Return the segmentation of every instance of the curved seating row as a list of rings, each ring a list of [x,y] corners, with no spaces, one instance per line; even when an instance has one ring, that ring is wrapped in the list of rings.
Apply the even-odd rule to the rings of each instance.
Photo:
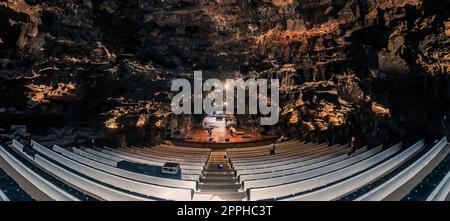
[[[0,157],[12,168],[19,174],[45,195],[54,200],[65,201],[76,201],[77,199],[59,188],[54,185],[43,178],[27,167],[14,157],[10,153],[3,148],[5,147],[0,146]]]
[[[356,200],[373,201],[379,201],[387,199],[402,188],[403,188],[413,179],[428,165],[443,151],[445,147],[450,148],[447,145],[447,141],[445,137],[432,147],[433,148],[426,153],[407,168],[403,170],[395,176],[390,179],[371,191],[356,199]],[[401,200],[401,196],[400,198],[395,200]]]
[[[155,161],[154,159],[138,155],[131,153],[115,151],[110,150],[106,149],[101,149],[101,153],[126,160],[139,163],[150,165],[155,165],[160,166],[164,165],[167,161]],[[180,167],[183,173],[190,172],[188,173],[194,175],[199,176],[203,176],[203,174],[204,166],[196,166],[190,165],[180,164]],[[90,153],[94,153],[99,151],[91,150],[89,149]],[[88,149],[85,150],[88,151]]]
[[[196,181],[189,181],[170,179],[153,176],[136,173],[114,167],[97,162],[83,157],[73,153],[56,145],[53,148],[54,151],[68,158],[76,161],[87,166],[118,176],[129,179],[145,183],[158,185],[168,187],[181,188],[190,189],[196,191],[198,185]]]
[[[346,152],[337,152],[335,153],[329,153],[328,155],[320,156],[315,157],[310,159],[300,160],[286,164],[278,166],[259,169],[251,170],[245,170],[240,173],[239,177],[239,181],[265,179],[274,177],[281,176],[288,174],[297,173],[314,169],[320,167],[339,162],[346,159],[351,156]],[[352,155],[356,155],[365,152],[368,148],[361,148]],[[368,153],[381,151],[382,147],[378,147],[373,149]]]
[[[32,141],[33,148],[40,153],[41,153],[52,160],[59,163],[84,176],[89,177],[99,182],[108,184],[117,188],[134,193],[141,194],[141,195],[155,198],[159,199],[172,200],[192,200],[193,192],[191,189],[176,188],[172,188],[160,186],[157,185],[139,182],[121,177],[110,174],[93,168],[82,164],[61,155],[51,150],[44,147],[36,142]]]
[[[85,158],[95,161],[99,163],[105,164],[113,167],[117,167],[118,163],[124,161],[128,160],[126,159],[125,159],[106,154],[92,149],[88,149],[86,148],[84,149],[72,148],[72,152]],[[194,181],[198,182],[199,181],[201,176],[197,174],[200,173],[201,175],[201,172],[192,170],[182,169],[181,172],[181,179],[184,180],[190,181]],[[158,164],[152,164],[155,166],[163,166],[163,162]],[[140,162],[136,162],[134,163],[138,163]]]
[[[326,171],[322,171],[322,173],[318,173],[317,176],[313,176],[309,179],[300,179],[300,181],[291,182],[280,185],[262,188],[249,189],[248,194],[249,200],[254,200],[275,199],[292,196],[306,191],[310,191],[317,188],[328,185],[351,176],[355,174],[363,171],[385,160],[395,154],[401,149],[401,145],[396,145],[386,150],[368,158],[348,166],[332,172],[326,173]]]
[[[433,191],[427,198],[426,201],[442,201],[449,200],[450,194],[450,172],[448,172],[446,176],[444,178],[437,186]]]
[[[255,180],[243,181],[243,187],[244,189],[275,186],[299,181],[308,179],[316,177],[339,170],[340,170],[367,159],[381,152],[381,148],[377,148],[370,151],[360,154],[351,156],[341,161],[336,162],[325,166],[313,168],[314,166],[309,167],[305,169],[301,167],[294,170],[284,171],[279,172],[273,174],[273,177],[265,178]]]

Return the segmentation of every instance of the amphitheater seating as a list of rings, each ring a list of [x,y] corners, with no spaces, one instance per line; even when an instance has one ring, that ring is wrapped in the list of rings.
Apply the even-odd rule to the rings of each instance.
[[[328,165],[339,162],[346,159],[351,156],[347,153],[332,153],[327,155],[314,158],[307,160],[287,164],[279,166],[265,168],[252,170],[245,170],[240,173],[239,177],[239,181],[242,182],[250,180],[254,180],[265,179],[291,174],[298,173],[310,170]],[[356,152],[352,154],[355,155],[363,152],[367,150],[367,148],[361,148]],[[380,150],[382,148],[380,147],[372,149],[369,153]]]
[[[109,148],[105,148],[101,150],[101,152],[116,157],[128,160],[135,162],[152,165],[163,165],[169,161],[157,159],[147,156],[140,155],[125,151],[111,149]],[[203,171],[206,165],[202,164],[198,164],[194,165],[190,163],[182,162],[177,162],[180,163],[181,170],[188,170],[194,173],[191,174],[193,174],[202,175],[201,171]]]
[[[118,162],[122,162],[125,161],[139,163],[143,165],[148,165],[163,166],[165,162],[157,162],[143,159],[127,155],[123,155],[119,153],[111,152],[105,150],[105,153],[103,152],[92,149],[82,149],[84,150],[79,150],[87,153],[90,154],[101,157],[105,159]],[[201,179],[202,175],[203,168],[204,167],[200,168],[191,169],[190,166],[182,165],[181,166],[181,179],[186,180],[191,180],[198,181]],[[74,151],[74,153],[78,153],[78,151]],[[73,149],[76,150],[78,149]],[[86,156],[88,155],[83,155]],[[190,169],[185,169],[188,168]]]
[[[255,156],[243,158],[236,158],[230,155],[231,162],[234,167],[241,167],[250,166],[252,167],[259,164],[264,161],[267,161],[271,163],[278,163],[297,158],[300,155],[309,155],[312,153],[317,153],[321,151],[327,151],[331,149],[327,145],[323,145],[315,146],[304,145],[298,147],[293,151],[283,153],[279,153],[271,156],[268,152],[263,156]]]
[[[195,181],[189,181],[169,179],[145,175],[131,172],[107,165],[88,159],[73,153],[60,147],[56,145],[53,148],[54,151],[68,158],[101,171],[125,178],[145,183],[158,185],[167,187],[182,188],[190,189],[196,192],[198,183]]]
[[[400,195],[402,194],[402,188],[406,188],[410,181],[417,178],[427,165],[431,165],[432,161],[437,159],[440,154],[445,156],[448,154],[450,146],[447,146],[447,141],[445,138],[440,141],[430,150],[412,164],[408,168],[404,169],[399,173],[395,176],[382,184],[376,188],[360,197],[356,200],[380,201],[386,199],[395,200],[399,200],[403,197],[398,197],[398,195],[403,196],[407,194]],[[414,186],[418,184],[416,183]]]
[[[192,200],[193,191],[191,189],[173,188],[166,187],[145,183],[143,183],[117,176],[104,172],[82,164],[61,155],[60,155],[53,151],[44,147],[36,142],[32,141],[33,148],[40,153],[44,155],[53,161],[65,166],[78,173],[102,183],[106,183],[117,188],[127,191],[145,196],[152,197],[157,199],[172,200]]]
[[[265,145],[263,146],[248,147],[242,148],[228,148],[227,151],[229,153],[246,153],[254,151],[266,151],[270,149],[272,145]],[[280,148],[282,148],[286,146],[287,145],[296,144],[301,143],[295,140],[290,140],[281,143],[277,143],[276,146]]]
[[[150,199],[137,196],[122,192],[110,187],[101,184],[79,174],[74,173],[60,165],[54,163],[42,156],[38,154],[33,156],[27,155],[17,148],[18,153],[32,162],[47,173],[70,186],[87,194],[99,200],[116,201],[127,201],[146,200],[150,200]],[[90,196],[86,198],[91,199]]]
[[[28,201],[32,200],[31,196],[24,191],[5,171],[0,168],[0,201]]]
[[[56,186],[80,200],[86,200],[91,201],[95,199],[71,187],[55,177],[48,173],[43,169],[39,167],[40,166],[36,164],[31,160],[35,157],[35,153],[32,153],[32,148],[28,147],[24,147],[23,145],[17,146],[11,145],[10,148],[6,148],[7,151],[23,164],[28,168],[41,177],[45,179],[51,183]],[[12,196],[10,195],[11,191],[7,192],[8,197],[12,200],[28,201],[31,200],[31,196],[20,187],[15,189]],[[44,195],[38,195],[32,199],[41,200],[49,200],[50,198]]]
[[[322,159],[324,157],[330,157],[337,155],[346,154],[351,150],[345,146],[340,146],[338,147],[330,147],[323,150],[314,150],[300,155],[296,155],[295,158],[282,162],[284,161],[260,161],[265,163],[255,164],[244,166],[233,166],[236,171],[236,175],[239,176],[253,174],[262,173],[279,170],[306,165],[318,159]]]
[[[98,152],[95,150],[85,148],[81,149],[76,148],[72,148],[72,153],[82,156],[85,158],[104,164],[125,170],[129,170],[129,168],[124,168],[120,166],[125,162],[128,163],[137,163],[135,162],[130,162],[125,159],[120,158],[100,152]],[[183,170],[181,174],[181,180],[196,181],[196,182],[200,181],[200,175],[196,175],[190,174],[190,170]],[[132,172],[146,174],[148,175],[148,173],[142,173],[142,171],[138,170],[133,170],[129,172]],[[148,164],[138,164],[143,166]],[[161,164],[156,166],[162,166],[162,162]]]
[[[9,199],[1,190],[0,193],[0,201],[9,201]]]
[[[296,195],[303,192],[310,191],[317,188],[328,185],[351,176],[356,173],[361,172],[385,160],[389,157],[396,153],[401,149],[400,145],[396,145],[386,150],[371,157],[330,173],[327,173],[324,170],[321,174],[320,172],[313,178],[304,180],[296,181],[286,180],[286,182],[281,181],[280,183],[284,183],[285,184],[270,187],[262,188],[250,189],[248,196],[250,200],[276,199]],[[327,174],[323,174],[324,172]]]
[[[39,190],[50,198],[54,200],[60,201],[77,200],[77,199],[49,182],[24,165],[9,153],[0,145],[0,155],[5,162],[9,164],[9,166],[15,170],[21,176],[28,181]]]
[[[449,200],[450,184],[450,146],[444,138],[432,144],[426,144],[422,140],[408,147],[398,144],[388,147],[363,148],[353,151],[346,145],[330,146],[326,144],[308,143],[292,140],[276,144],[276,155],[270,155],[271,145],[241,148],[231,148],[226,150],[227,159],[234,170],[233,187],[242,188],[236,193],[245,194],[247,200],[304,200],[368,200],[372,201],[387,200],[421,200],[436,201]],[[10,146],[0,146],[0,160],[31,184],[37,190],[52,200],[96,200],[129,201],[176,200],[187,201],[203,198],[194,196],[203,193],[204,184],[202,178],[210,157],[212,150],[163,144],[148,148],[134,147],[115,149],[106,147],[101,149],[83,148],[62,148],[56,145],[51,148],[44,147],[37,142],[31,140],[31,146],[25,146],[14,139]],[[0,201],[11,200],[31,200],[31,196],[24,192],[13,180],[0,170]],[[125,163],[132,165],[158,168],[167,162],[178,162],[181,166],[181,177],[165,177],[146,171],[140,171],[120,166]],[[19,194],[9,191],[15,184]],[[207,179],[219,179],[211,176],[208,171]],[[211,174],[220,174],[220,171]],[[227,183],[222,186],[232,185]]]
[[[450,171],[442,180],[433,191],[427,198],[426,201],[440,201],[449,200],[450,194]]]
[[[294,174],[290,171],[281,171],[273,174],[273,177],[244,181],[243,186],[244,190],[251,188],[266,187],[275,186],[308,179],[316,177],[348,167],[354,164],[367,159],[377,154],[381,151],[381,148],[376,148],[372,150],[361,154],[356,155],[335,163],[313,169],[305,170],[301,168],[297,168],[297,171],[293,170]]]

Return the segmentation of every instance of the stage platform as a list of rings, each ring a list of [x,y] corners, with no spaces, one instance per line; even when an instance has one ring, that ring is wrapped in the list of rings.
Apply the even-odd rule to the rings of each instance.
[[[240,147],[248,147],[266,145],[270,144],[276,141],[278,138],[277,136],[265,135],[260,135],[259,133],[249,130],[237,130],[233,134],[231,131],[224,128],[217,128],[213,129],[211,135],[204,129],[199,128],[197,129],[185,130],[176,135],[169,139],[174,145],[182,146],[195,147],[199,147],[217,149]]]

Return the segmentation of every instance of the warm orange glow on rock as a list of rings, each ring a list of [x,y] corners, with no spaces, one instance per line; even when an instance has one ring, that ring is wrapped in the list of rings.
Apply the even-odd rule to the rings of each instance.
[[[390,116],[390,109],[381,105],[376,102],[372,102],[372,107],[371,105],[372,113],[373,111],[376,115],[383,116],[388,116],[386,117]]]
[[[105,122],[105,126],[110,129],[117,129],[118,127],[115,121],[117,119],[113,118],[111,119],[110,119]]]
[[[31,84],[25,85],[25,87],[30,88],[32,92],[28,95],[29,99],[37,103],[47,103],[52,99],[56,99],[71,98],[75,97],[74,91],[76,88],[76,84],[71,82],[70,82],[66,84],[64,83],[59,83],[55,86],[47,85],[41,84],[43,85]]]
[[[145,126],[146,123],[148,118],[147,116],[141,115],[138,120],[136,124],[137,127],[141,127]]]

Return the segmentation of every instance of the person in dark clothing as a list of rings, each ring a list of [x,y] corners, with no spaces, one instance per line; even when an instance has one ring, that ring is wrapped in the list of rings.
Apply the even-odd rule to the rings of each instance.
[[[273,143],[271,149],[270,150],[270,154],[271,156],[275,155],[276,147],[275,143]]]
[[[349,155],[353,154],[353,152],[354,154],[357,148],[356,147],[356,138],[357,137],[353,136],[352,135],[351,140],[349,145],[351,150],[349,153]]]

